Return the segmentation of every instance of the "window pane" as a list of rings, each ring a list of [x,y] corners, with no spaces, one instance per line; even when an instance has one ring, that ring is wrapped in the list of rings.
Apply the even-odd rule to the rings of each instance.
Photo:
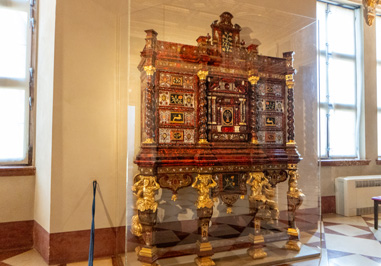
[[[320,102],[327,102],[327,89],[326,82],[327,78],[326,73],[326,66],[327,68],[326,61],[326,57],[325,55],[321,55],[319,56],[320,74],[319,72],[320,78],[320,84],[319,82],[320,88]]]
[[[329,5],[329,12],[327,24],[328,24],[328,40],[331,53],[332,52],[341,53],[351,55],[355,55],[355,34],[354,21],[355,19],[354,14],[354,10],[333,5]]]
[[[354,60],[338,58],[336,57],[330,60],[328,77],[329,81],[329,91],[332,103],[342,104],[346,104],[355,105],[356,101],[356,71],[355,64]]]
[[[23,160],[26,156],[27,144],[26,138],[27,134],[28,124],[26,113],[27,110],[26,105],[26,93],[24,90],[10,89],[0,89],[0,123],[1,127],[0,134],[0,161],[19,160]]]
[[[4,8],[0,8],[0,34],[1,38],[0,47],[0,77],[15,78],[25,78],[26,74],[26,56],[28,20],[28,16],[27,12],[21,11],[17,11]]]
[[[377,101],[378,109],[380,109],[381,107],[381,17],[377,15],[376,20],[376,37],[377,57]],[[381,154],[381,110],[379,110],[378,113],[378,155],[380,158]]]
[[[326,108],[320,108],[320,143],[321,155],[319,155],[323,158],[328,156],[327,153],[327,121],[326,112]]]
[[[330,134],[330,156],[356,156],[356,148],[355,127],[356,115],[355,111],[335,110],[331,111],[329,120]]]
[[[378,124],[377,124],[378,140],[378,155],[380,158],[381,154],[381,121],[380,123],[381,119],[381,110],[379,110],[377,114]]]
[[[376,19],[376,30],[377,54],[377,61],[381,62],[381,47],[380,49],[381,41],[381,16],[377,16]],[[380,72],[378,72],[378,75],[380,75]]]

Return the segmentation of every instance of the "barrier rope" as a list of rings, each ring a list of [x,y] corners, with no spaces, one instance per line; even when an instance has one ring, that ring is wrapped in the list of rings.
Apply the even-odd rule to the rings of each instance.
[[[88,266],[93,266],[94,248],[94,229],[95,207],[95,200],[97,184],[97,181],[93,181],[93,194],[92,213],[92,220],[90,238],[89,253],[88,262]]]

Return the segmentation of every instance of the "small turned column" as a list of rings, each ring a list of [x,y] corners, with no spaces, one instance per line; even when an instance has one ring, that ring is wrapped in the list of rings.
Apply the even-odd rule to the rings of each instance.
[[[287,194],[288,216],[288,231],[287,231],[289,238],[285,246],[286,249],[300,251],[301,248],[300,235],[299,229],[297,228],[295,220],[296,212],[302,204],[305,196],[302,192],[298,187],[298,182],[299,176],[297,168],[296,169],[297,165],[290,164],[288,168],[289,181],[288,182],[289,186]]]
[[[144,241],[145,245],[138,250],[138,260],[142,262],[142,266],[157,266],[156,260],[158,259],[157,254],[157,250],[154,245],[155,241],[154,225],[156,224],[157,212],[158,203],[154,199],[157,190],[160,189],[160,185],[156,181],[156,176],[146,176],[140,175],[134,182],[132,190],[137,197],[136,206],[138,210],[138,214],[133,216],[132,221],[131,232],[135,235],[141,237]]]
[[[195,260],[195,263],[199,266],[211,266],[215,264],[211,257],[214,254],[212,246],[208,239],[209,225],[213,212],[213,207],[214,203],[210,196],[210,189],[216,187],[217,183],[213,179],[211,174],[199,174],[196,179],[192,185],[192,187],[197,189],[198,193],[198,198],[196,203],[197,209],[197,213],[199,220],[199,228],[200,238],[197,242],[196,252],[198,256]]]
[[[263,172],[252,172],[254,173],[249,173],[249,177],[247,183],[250,187],[251,193],[249,199],[250,212],[254,217],[254,234],[250,234],[249,237],[250,241],[254,244],[253,247],[249,248],[246,252],[254,259],[259,259],[263,258],[267,256],[267,254],[264,250],[265,244],[263,235],[261,233],[261,218],[257,216],[259,210],[264,208],[266,203],[267,199],[262,190],[263,186],[268,183],[267,179],[265,177]]]
[[[147,82],[145,92],[146,98],[145,121],[145,126],[146,140],[142,143],[145,144],[152,144],[155,142],[154,139],[154,121],[155,123],[154,117],[155,109],[154,102],[155,104],[154,97],[154,86],[153,77],[156,70],[155,67],[151,66],[146,66],[145,65],[144,70],[146,72],[147,78]]]
[[[199,139],[198,143],[201,144],[208,144],[206,130],[207,132],[207,104],[206,83],[206,78],[208,74],[208,71],[199,70],[197,74],[199,78],[199,85],[198,106],[198,131]]]
[[[287,88],[287,142],[288,140],[287,145],[295,145],[295,138],[294,133],[295,135],[294,122],[294,77],[295,69],[293,68],[294,52],[285,52],[282,57],[286,59],[286,68],[287,70],[285,76],[285,81]]]
[[[287,98],[287,141],[288,139],[287,145],[291,145],[295,144],[294,127],[294,83],[293,74],[289,74],[291,75],[286,75],[286,85],[288,89]]]
[[[256,91],[257,83],[259,79],[259,76],[250,76],[248,79],[251,85],[250,94],[249,93],[250,101],[250,125],[251,139],[251,143],[254,144],[258,144],[257,131],[257,125],[256,98]]]

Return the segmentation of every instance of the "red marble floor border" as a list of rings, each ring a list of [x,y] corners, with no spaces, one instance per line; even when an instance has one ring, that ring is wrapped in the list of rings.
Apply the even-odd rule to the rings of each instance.
[[[322,196],[321,199],[321,210],[322,214],[331,213],[336,213],[336,203],[335,196]]]
[[[15,250],[19,250],[31,248],[33,247],[33,229],[34,221],[19,221],[15,222],[0,223],[0,251]]]

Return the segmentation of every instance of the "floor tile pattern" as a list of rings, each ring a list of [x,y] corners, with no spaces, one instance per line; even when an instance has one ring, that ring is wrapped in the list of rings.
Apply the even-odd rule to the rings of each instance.
[[[346,217],[334,214],[329,214],[323,216],[322,241],[320,243],[320,231],[315,229],[307,230],[303,230],[301,234],[301,240],[306,247],[321,248],[321,257],[313,259],[282,264],[281,266],[348,266],[381,266],[381,230],[375,230],[374,227],[373,215],[369,215],[350,217]],[[241,216],[238,221],[233,222],[227,218],[218,221],[214,221],[210,231],[211,239],[217,240],[223,238],[234,236],[239,239],[242,236],[246,236],[250,230],[251,217],[247,216]],[[169,246],[178,243],[185,244],[190,243],[194,243],[197,236],[196,228],[191,225],[181,228],[170,226],[164,224],[162,227],[158,226],[158,237],[161,241],[160,245],[164,246]],[[0,253],[0,266],[45,266],[47,265],[37,251],[31,250],[12,251]],[[119,258],[109,258],[97,259],[93,262],[95,266],[117,266],[125,264],[123,256]],[[78,262],[59,266],[85,266],[88,262]],[[216,265],[237,265],[237,262],[228,262]],[[299,223],[307,223],[309,221],[299,221]],[[128,263],[129,266],[136,264]],[[178,223],[178,226],[185,226]],[[240,256],[239,251],[236,256]]]

